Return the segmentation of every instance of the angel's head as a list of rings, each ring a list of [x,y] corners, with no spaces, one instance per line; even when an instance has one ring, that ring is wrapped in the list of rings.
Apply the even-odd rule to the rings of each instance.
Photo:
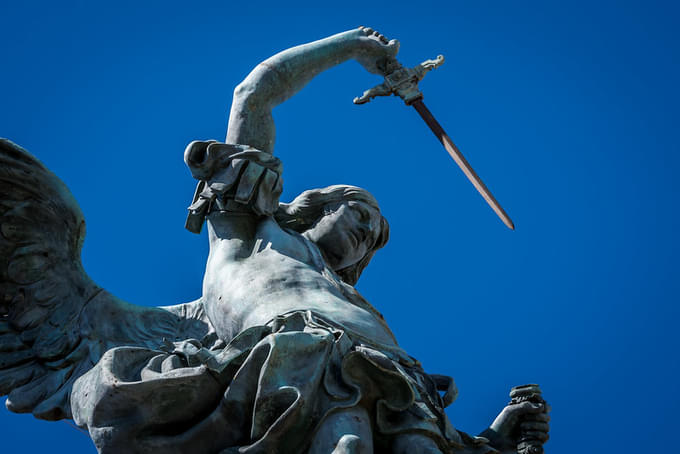
[[[306,237],[317,244],[329,265],[347,284],[354,285],[376,251],[387,243],[389,236],[389,225],[381,213],[377,202],[373,196],[365,190],[354,186],[336,185],[324,188],[305,191],[288,204],[282,202],[274,217],[281,226],[301,233]]]

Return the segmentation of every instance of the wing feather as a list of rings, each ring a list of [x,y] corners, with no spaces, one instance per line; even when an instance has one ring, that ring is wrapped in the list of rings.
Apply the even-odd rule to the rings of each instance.
[[[135,306],[124,302],[97,286],[84,271],[79,257],[85,234],[85,222],[80,208],[64,184],[27,151],[7,140],[0,138],[0,395],[10,395],[5,405],[14,412],[32,412],[36,417],[51,420],[71,417],[70,392],[75,380],[94,366],[107,349],[124,345],[157,348],[164,339],[200,338],[212,331],[200,301],[166,308],[154,308]]]
[[[35,360],[30,362],[16,367],[5,369],[0,375],[0,394],[3,395],[9,394],[14,389],[20,387],[34,379],[45,373],[37,363]]]

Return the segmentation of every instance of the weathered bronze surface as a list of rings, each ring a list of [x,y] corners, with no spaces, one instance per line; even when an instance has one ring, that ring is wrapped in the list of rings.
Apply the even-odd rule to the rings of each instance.
[[[124,302],[92,282],[79,261],[85,234],[83,214],[64,184],[27,151],[7,140],[0,140],[0,394],[8,395],[7,408],[51,420],[70,418],[87,430],[100,453],[450,453],[516,452],[521,441],[537,447],[548,438],[548,408],[545,402],[528,399],[508,404],[486,431],[476,437],[454,429],[443,409],[454,401],[458,391],[451,377],[428,374],[417,361],[400,348],[381,314],[352,287],[375,252],[386,244],[390,230],[374,197],[362,188],[341,185],[306,191],[290,203],[279,203],[283,183],[281,161],[273,155],[274,139],[273,108],[296,93],[317,74],[348,59],[356,59],[369,71],[381,74],[381,62],[396,55],[399,43],[364,27],[283,51],[257,66],[235,90],[226,142],[194,141],[187,146],[184,158],[198,186],[189,210],[187,229],[198,233],[206,223],[210,245],[201,298],[190,303],[158,308],[141,307]]]

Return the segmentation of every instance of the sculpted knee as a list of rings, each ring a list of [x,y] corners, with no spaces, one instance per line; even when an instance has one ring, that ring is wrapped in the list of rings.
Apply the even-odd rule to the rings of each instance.
[[[359,454],[368,453],[361,439],[356,435],[348,434],[341,437],[337,444],[336,448],[332,452],[331,454]]]

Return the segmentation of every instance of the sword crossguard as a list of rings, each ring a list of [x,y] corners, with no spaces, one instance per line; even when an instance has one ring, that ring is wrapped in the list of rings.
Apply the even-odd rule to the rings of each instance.
[[[365,91],[362,96],[358,97],[353,100],[354,104],[365,104],[375,97],[382,96],[396,95],[402,98],[407,105],[413,104],[414,102],[423,98],[422,94],[418,88],[418,82],[431,70],[437,68],[443,64],[444,60],[443,55],[438,55],[436,59],[429,59],[412,68],[406,68],[398,62],[395,58],[391,58],[385,62],[385,71],[384,82]]]

